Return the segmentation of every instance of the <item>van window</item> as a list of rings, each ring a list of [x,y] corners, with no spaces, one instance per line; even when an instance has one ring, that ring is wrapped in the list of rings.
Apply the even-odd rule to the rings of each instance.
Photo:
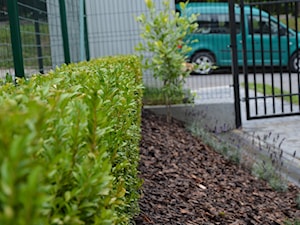
[[[269,22],[268,18],[264,17],[260,18],[259,16],[252,16],[252,20],[250,16],[248,18],[248,25],[249,23],[248,31],[249,29],[249,34],[268,34],[276,35],[279,33],[278,30],[278,24],[272,20]],[[282,30],[286,29],[280,25],[279,28]]]
[[[230,34],[229,18],[229,14],[200,14],[197,18],[198,28],[196,32],[196,33],[209,34],[207,33],[213,34],[217,33],[224,34]],[[236,18],[236,25],[237,31],[235,32],[239,33],[240,31],[240,19],[237,15]]]

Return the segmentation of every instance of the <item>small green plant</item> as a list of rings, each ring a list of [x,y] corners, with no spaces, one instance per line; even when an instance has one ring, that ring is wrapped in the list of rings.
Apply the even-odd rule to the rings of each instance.
[[[143,14],[136,18],[141,25],[141,36],[144,41],[143,43],[139,43],[136,49],[139,52],[143,62],[144,69],[152,72],[153,76],[161,81],[163,85],[161,91],[168,110],[167,115],[167,120],[170,121],[170,105],[179,92],[183,92],[183,85],[185,81],[185,77],[189,75],[191,71],[186,69],[186,54],[192,49],[188,46],[188,42],[185,37],[190,34],[199,26],[192,21],[195,21],[195,17],[188,18],[183,16],[179,16],[179,13],[176,13],[170,9],[170,2],[165,0],[162,2],[164,9],[159,12],[152,0],[145,0],[146,6],[148,10],[149,14]],[[187,3],[180,3],[183,11]],[[144,57],[144,55],[149,55],[152,57]]]
[[[297,208],[300,209],[300,195],[299,193],[296,199]]]
[[[251,171],[258,177],[267,181],[271,187],[275,190],[280,191],[286,191],[288,187],[286,176],[290,176],[288,166],[287,160],[284,156],[284,152],[281,147],[286,138],[284,136],[283,138],[278,134],[271,132],[267,134],[263,135],[258,135],[253,132],[252,137],[252,144],[258,153],[258,158]],[[295,156],[296,152],[295,151],[293,157],[290,162],[292,162]]]
[[[12,75],[8,73],[7,72],[5,78],[1,78],[0,82],[0,86],[3,85],[7,84],[8,83],[14,83],[14,80]]]
[[[300,219],[299,221],[298,219],[293,221],[289,220],[284,222],[284,225],[300,225]]]
[[[262,161],[254,163],[252,170],[253,175],[268,182],[269,184],[274,190],[279,191],[286,191],[288,187],[286,180],[277,172],[275,168],[270,162],[263,160]]]

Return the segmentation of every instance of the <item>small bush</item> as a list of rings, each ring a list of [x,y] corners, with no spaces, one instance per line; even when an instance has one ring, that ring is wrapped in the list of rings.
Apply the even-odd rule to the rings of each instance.
[[[145,0],[145,4],[148,12],[142,14],[136,18],[141,26],[141,36],[144,41],[137,45],[136,49],[140,54],[143,64],[143,68],[146,70],[150,70],[154,77],[158,79],[162,82],[161,92],[168,110],[167,116],[167,120],[170,121],[170,106],[173,100],[173,96],[178,96],[179,93],[183,94],[183,85],[186,77],[190,74],[191,70],[185,70],[186,54],[192,49],[188,45],[187,35],[191,34],[197,27],[197,23],[193,23],[196,19],[196,15],[190,18],[184,17],[180,17],[179,14],[171,10],[170,5],[170,1],[164,0],[159,4],[163,4],[163,10],[158,11],[153,0]],[[182,3],[181,4],[183,10],[187,4]],[[152,56],[150,57],[145,57],[145,55]]]

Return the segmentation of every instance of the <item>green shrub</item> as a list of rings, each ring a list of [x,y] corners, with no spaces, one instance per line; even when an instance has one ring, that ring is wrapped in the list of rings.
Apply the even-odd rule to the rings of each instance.
[[[7,83],[0,90],[0,101],[2,108],[0,114],[0,125],[6,129],[1,129],[0,142],[0,162],[1,166],[0,177],[1,182],[0,191],[0,224],[68,224],[72,225],[81,224],[127,224],[138,211],[138,189],[140,185],[140,181],[137,176],[137,169],[139,154],[141,99],[142,92],[140,62],[135,56],[121,56],[111,57],[61,67],[44,76],[33,76],[29,81],[19,80],[17,86]]]
[[[191,71],[185,68],[186,64],[185,64],[187,56],[185,55],[192,49],[188,45],[189,42],[186,37],[190,34],[197,28],[197,24],[192,22],[196,21],[196,16],[189,18],[184,16],[180,17],[178,13],[170,9],[170,1],[165,0],[160,4],[163,4],[163,10],[158,11],[153,0],[145,0],[145,4],[148,12],[142,14],[136,18],[141,26],[141,36],[144,41],[137,45],[136,49],[140,54],[143,64],[143,68],[152,72],[153,76],[161,81],[163,85],[161,89],[161,92],[168,110],[167,119],[170,120],[170,106],[178,97],[179,94],[184,95],[183,90],[183,85],[185,82],[185,78],[189,75]],[[181,7],[184,11],[186,4],[180,3]],[[144,55],[151,55],[151,57],[144,57]],[[180,45],[182,49],[178,49]]]

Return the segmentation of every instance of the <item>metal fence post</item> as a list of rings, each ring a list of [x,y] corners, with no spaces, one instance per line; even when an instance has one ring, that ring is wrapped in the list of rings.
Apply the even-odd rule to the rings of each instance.
[[[37,48],[38,64],[39,68],[39,72],[42,74],[44,73],[43,58],[41,43],[40,27],[39,22],[39,13],[36,9],[34,12],[34,20],[35,35]],[[35,4],[37,7],[38,3],[37,0],[35,0]]]
[[[59,0],[60,13],[61,27],[62,32],[63,44],[64,53],[65,63],[68,64],[71,62],[70,57],[69,39],[68,38],[68,29],[67,24],[66,11],[65,0]]]
[[[13,55],[15,73],[16,78],[17,77],[25,77],[24,72],[24,66],[22,50],[22,43],[21,39],[20,28],[18,12],[17,0],[11,0],[7,1],[9,19],[10,27],[11,39]]]
[[[85,34],[84,29],[85,31],[84,24],[84,0],[79,0],[79,18],[80,24],[79,22],[80,38],[80,61],[82,61],[86,58],[85,55]]]
[[[84,32],[85,46],[86,60],[89,61],[90,59],[89,43],[88,36],[87,18],[86,11],[86,1],[84,0]]]
[[[238,63],[237,48],[236,31],[235,10],[234,2],[235,1],[231,0],[229,2],[229,15],[230,19],[231,41],[231,47],[232,63],[232,67],[233,79],[234,85],[233,83],[234,88],[235,116],[236,128],[240,128],[242,124],[241,119],[240,101],[239,84],[239,76]]]

